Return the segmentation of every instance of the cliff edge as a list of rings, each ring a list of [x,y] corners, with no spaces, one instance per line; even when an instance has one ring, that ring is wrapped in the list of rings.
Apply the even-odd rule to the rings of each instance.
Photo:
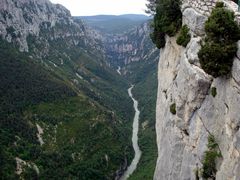
[[[239,180],[240,174],[240,116],[239,112],[240,92],[240,48],[234,60],[231,75],[227,78],[223,77],[215,78],[205,73],[201,68],[198,57],[198,52],[201,47],[200,43],[204,36],[204,24],[216,2],[216,1],[205,0],[203,1],[197,0],[195,1],[185,1],[182,7],[183,21],[190,29],[192,38],[186,48],[176,45],[176,37],[167,37],[165,48],[161,49],[161,54],[158,69],[158,90],[156,114],[156,124],[158,151],[158,157],[154,179],[157,180],[183,180],[201,179],[197,172],[201,172],[202,164],[207,147],[209,135],[213,135],[217,142],[222,156],[217,161],[217,167],[216,180]],[[236,4],[229,1],[224,1],[227,7],[236,11]],[[171,105],[176,106],[176,114],[170,112]],[[216,90],[215,97],[210,93],[213,88]]]

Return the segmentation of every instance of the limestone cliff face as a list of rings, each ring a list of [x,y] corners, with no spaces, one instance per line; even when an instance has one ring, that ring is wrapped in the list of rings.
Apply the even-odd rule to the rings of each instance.
[[[20,51],[29,51],[29,44],[28,40],[29,36],[39,37],[44,32],[48,31],[49,35],[48,39],[45,41],[52,40],[62,39],[64,38],[70,40],[72,45],[77,45],[83,42],[89,46],[93,46],[97,43],[93,39],[91,33],[85,27],[81,20],[75,21],[71,16],[70,12],[64,7],[58,4],[53,4],[48,0],[2,0],[0,3],[0,37],[7,40],[9,42],[16,44],[19,48]],[[48,43],[45,43],[47,47]]]
[[[20,51],[28,51],[28,47],[26,38],[30,34],[38,35],[40,31],[40,27],[41,23],[45,22],[49,22],[50,26],[54,26],[58,20],[62,20],[66,22],[71,22],[70,16],[70,12],[61,5],[54,5],[47,0],[36,1],[34,0],[4,0],[0,2],[0,35],[9,42],[13,42],[13,41],[17,42],[20,46]]]
[[[239,108],[240,98],[240,61],[238,57],[240,57],[240,50],[234,60],[231,76],[227,78],[214,78],[205,73],[200,67],[197,54],[200,47],[200,42],[204,34],[204,23],[211,8],[207,9],[203,12],[199,11],[198,6],[187,3],[183,5],[183,21],[190,28],[192,36],[191,40],[186,48],[178,46],[175,38],[167,38],[165,49],[161,49],[161,55],[158,70],[158,91],[156,117],[156,124],[158,151],[158,159],[154,179],[159,180],[192,180],[196,179],[195,170],[200,169],[202,165],[202,160],[207,149],[208,138],[209,134],[214,135],[221,151],[222,156],[217,163],[217,169],[216,180],[240,180],[240,118]],[[176,116],[170,112],[170,105],[176,102]],[[215,99],[211,94],[211,87],[216,87],[217,93]],[[213,0],[211,6],[215,5]]]

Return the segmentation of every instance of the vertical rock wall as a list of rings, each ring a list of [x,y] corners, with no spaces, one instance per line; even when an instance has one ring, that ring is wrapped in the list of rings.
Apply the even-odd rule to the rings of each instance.
[[[29,34],[36,36],[38,36],[41,28],[41,26],[45,24],[49,28],[54,26],[58,23],[66,24],[69,26],[73,24],[73,21],[71,17],[70,11],[58,4],[53,4],[48,0],[43,0],[39,1],[33,0],[0,0],[0,37],[7,40],[9,42],[15,42],[19,47],[20,51],[28,51],[28,47],[27,38]],[[82,33],[80,30],[79,34],[82,35]]]
[[[200,67],[197,54],[200,47],[200,42],[204,35],[204,24],[207,19],[207,14],[202,13],[198,8],[195,8],[194,3],[201,2],[197,0],[189,4],[183,4],[183,23],[189,25],[192,36],[191,40],[186,48],[178,46],[175,38],[167,38],[165,49],[161,49],[161,53],[158,70],[158,91],[156,115],[156,124],[158,151],[158,159],[154,179],[157,180],[192,180],[196,179],[195,171],[202,167],[202,163],[204,153],[207,149],[208,137],[211,133],[215,137],[221,151],[222,158],[218,158],[216,180],[240,180],[240,115],[239,111],[240,105],[240,61],[238,57],[240,57],[240,51],[235,58],[231,76],[227,78],[214,78],[205,73]],[[176,105],[176,116],[170,112],[170,106],[175,103]],[[217,92],[216,98],[211,95],[211,88],[216,86]],[[200,1],[206,3],[205,1]]]

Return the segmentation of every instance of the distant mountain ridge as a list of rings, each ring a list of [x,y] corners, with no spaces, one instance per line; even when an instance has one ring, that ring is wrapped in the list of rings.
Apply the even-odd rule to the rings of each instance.
[[[89,26],[100,31],[105,33],[109,33],[113,34],[120,33],[124,32],[124,31],[135,27],[140,25],[145,22],[151,19],[151,17],[141,14],[125,14],[123,15],[106,15],[86,16],[78,16],[73,18],[77,19],[81,19]]]
[[[152,18],[148,16],[143,14],[125,14],[121,15],[101,15],[85,16],[75,16],[83,19],[87,19],[89,20],[93,19],[98,20],[102,20],[117,19],[123,18],[135,21],[143,20],[147,20]]]

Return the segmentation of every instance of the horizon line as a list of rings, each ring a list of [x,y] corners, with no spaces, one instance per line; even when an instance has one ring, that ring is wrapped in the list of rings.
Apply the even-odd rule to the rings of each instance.
[[[152,16],[147,14],[133,13],[127,13],[125,14],[101,14],[87,15],[71,15],[74,17],[80,17],[95,16],[115,16],[130,15],[141,15],[149,17]]]

